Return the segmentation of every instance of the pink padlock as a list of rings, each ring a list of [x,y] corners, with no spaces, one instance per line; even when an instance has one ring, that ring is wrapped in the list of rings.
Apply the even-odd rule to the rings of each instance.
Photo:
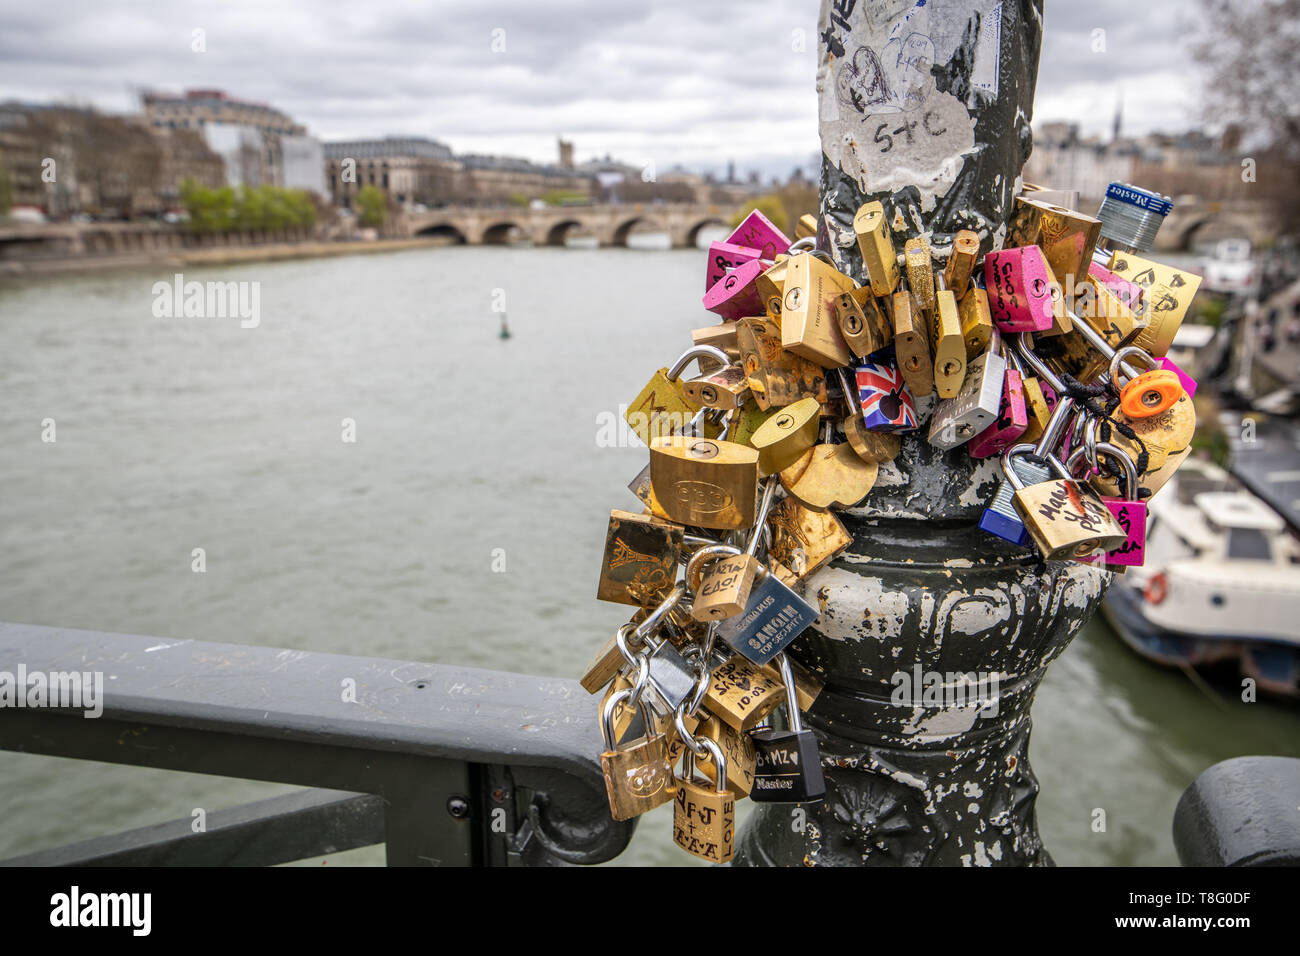
[[[1140,308],[1143,293],[1141,287],[1122,278],[1098,263],[1094,262],[1089,265],[1088,273],[1089,277],[1107,288],[1123,304],[1131,310],[1136,311]]]
[[[1147,504],[1135,498],[1139,488],[1137,470],[1130,456],[1121,449],[1111,443],[1097,443],[1094,450],[1099,454],[1106,454],[1120,463],[1125,473],[1124,484],[1127,497],[1119,498],[1102,496],[1101,499],[1117,522],[1128,533],[1125,542],[1115,549],[1105,553],[1104,563],[1119,566],[1140,566],[1144,565],[1147,517]],[[1072,462],[1087,449],[1079,448],[1070,456]],[[1088,564],[1099,560],[1096,556],[1079,559]]]
[[[999,330],[1005,333],[1045,331],[1053,326],[1053,304],[1050,286],[1052,278],[1041,248],[1035,246],[1013,247],[985,255],[985,277],[991,317]]]
[[[1159,368],[1172,371],[1176,374],[1188,398],[1193,398],[1196,392],[1197,386],[1196,381],[1174,362],[1166,357],[1161,357],[1155,360]]]
[[[998,419],[970,440],[967,446],[970,457],[978,459],[999,455],[1018,441],[1028,427],[1028,414],[1024,396],[1022,376],[1018,370],[1008,368],[1005,375],[1001,409]]]
[[[740,224],[725,241],[725,243],[759,250],[761,258],[774,261],[776,254],[788,252],[791,242],[770,220],[755,208]]]
[[[746,262],[763,258],[760,251],[751,247],[722,242],[714,242],[709,246],[706,273],[706,291],[724,277],[727,272]]]
[[[754,259],[741,264],[729,272],[710,287],[703,298],[703,307],[727,320],[736,320],[746,317],[764,315],[764,310],[755,280],[769,267],[762,259]]]

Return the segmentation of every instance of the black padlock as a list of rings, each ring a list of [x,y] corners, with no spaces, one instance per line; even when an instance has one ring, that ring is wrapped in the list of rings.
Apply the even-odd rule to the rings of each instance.
[[[818,746],[813,731],[802,727],[800,713],[795,693],[793,676],[787,656],[783,652],[778,657],[787,697],[788,730],[759,729],[751,733],[756,753],[756,762],[753,785],[749,797],[756,802],[791,803],[808,803],[820,801],[825,795],[825,783]]]

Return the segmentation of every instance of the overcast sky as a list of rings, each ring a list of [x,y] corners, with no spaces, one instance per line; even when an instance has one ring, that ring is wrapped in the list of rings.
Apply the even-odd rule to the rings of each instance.
[[[76,100],[117,112],[138,110],[138,89],[215,88],[278,107],[325,140],[404,133],[435,137],[459,152],[494,152],[552,161],[557,134],[575,141],[579,160],[609,153],[633,163],[720,169],[733,157],[739,167],[784,173],[797,163],[810,165],[818,153],[815,78],[817,0],[347,0],[131,0],[0,0],[0,100]],[[1034,120],[1070,119],[1092,132],[1108,131],[1121,90],[1127,132],[1195,127],[1198,72],[1182,46],[1191,4],[1186,0],[1047,0],[1045,43]],[[1094,30],[1104,30],[1105,52],[1093,52]],[[193,51],[195,29],[204,30],[205,52]]]

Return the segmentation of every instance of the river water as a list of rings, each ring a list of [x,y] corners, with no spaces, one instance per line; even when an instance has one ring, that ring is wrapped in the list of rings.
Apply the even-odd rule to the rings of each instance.
[[[0,620],[183,638],[444,662],[573,677],[628,611],[593,598],[609,507],[635,507],[625,485],[644,463],[644,449],[601,446],[602,425],[709,319],[698,307],[704,271],[701,253],[452,247],[388,254],[184,270],[186,279],[259,283],[259,324],[243,329],[239,318],[157,318],[153,285],[173,269],[0,284]],[[1177,797],[1195,775],[1216,760],[1252,753],[1300,756],[1300,712],[1264,702],[1249,704],[1138,660],[1097,619],[1052,667],[1039,695],[1031,757],[1041,782],[1039,823],[1059,864],[1174,864],[1170,828]],[[0,857],[247,802],[294,788],[0,752]],[[649,814],[621,863],[689,863],[670,841],[668,807]],[[383,862],[380,848],[328,857],[329,864]],[[502,341],[494,305],[506,307],[513,336]],[[56,442],[41,441],[45,419],[54,419]],[[197,548],[203,549],[206,571],[192,570]]]

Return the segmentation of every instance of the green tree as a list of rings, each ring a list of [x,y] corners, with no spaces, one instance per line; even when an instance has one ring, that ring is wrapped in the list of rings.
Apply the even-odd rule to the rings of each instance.
[[[774,225],[788,232],[789,227],[789,216],[780,197],[774,194],[768,194],[749,201],[732,221],[732,227],[738,226],[743,219],[756,209],[769,219]]]
[[[376,228],[382,226],[387,216],[387,199],[382,190],[373,185],[367,185],[357,192],[356,203],[359,214],[359,221],[362,226]]]

